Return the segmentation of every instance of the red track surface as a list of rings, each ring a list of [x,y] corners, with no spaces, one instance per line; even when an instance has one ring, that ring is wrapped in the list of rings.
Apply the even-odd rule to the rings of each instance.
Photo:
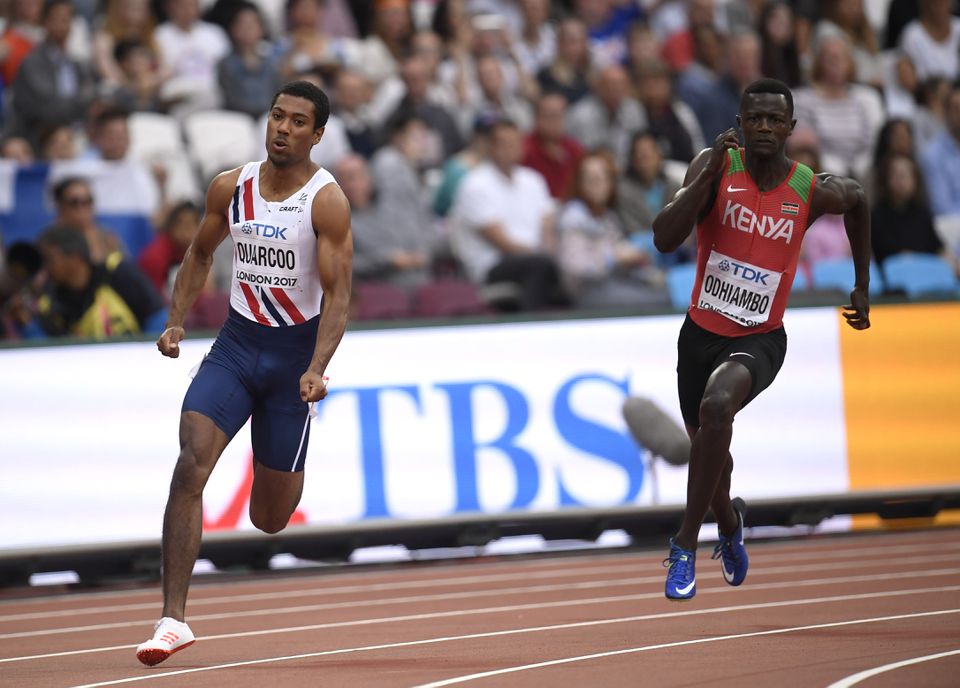
[[[0,602],[0,686],[33,688],[119,685],[267,687],[305,686],[396,687],[462,685],[477,686],[712,686],[829,686],[861,672],[906,660],[918,660],[904,666],[882,669],[856,686],[957,686],[960,673],[960,538],[956,529],[923,532],[819,538],[750,544],[751,568],[743,588],[726,587],[708,546],[701,546],[696,599],[674,604],[663,599],[662,552],[544,556],[526,559],[484,559],[384,569],[270,576],[194,585],[187,612],[198,643],[154,668],[140,666],[133,648],[150,635],[159,609],[159,588],[91,593],[79,592]]]

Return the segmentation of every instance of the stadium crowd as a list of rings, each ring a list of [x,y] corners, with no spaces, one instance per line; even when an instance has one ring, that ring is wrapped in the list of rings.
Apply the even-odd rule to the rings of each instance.
[[[0,85],[3,105],[0,158],[0,338],[13,339],[69,335],[98,338],[158,331],[179,261],[199,226],[205,186],[218,171],[264,156],[263,132],[272,94],[285,80],[307,79],[321,86],[331,98],[332,114],[312,158],[334,174],[353,206],[356,318],[404,318],[550,309],[670,309],[670,273],[688,267],[696,252],[692,240],[670,255],[658,255],[652,244],[651,220],[680,186],[688,161],[735,121],[742,88],[762,75],[781,79],[794,89],[797,126],[787,153],[815,170],[853,176],[862,182],[872,198],[873,243],[879,278],[891,257],[930,253],[957,275],[960,216],[960,10],[951,0],[233,0],[6,0],[0,40]],[[817,265],[850,257],[841,217],[827,216],[811,227],[804,245],[799,283],[817,285]],[[226,315],[232,246],[225,241],[208,286],[186,323],[193,328],[216,329]],[[22,191],[30,182],[44,184],[36,199]]]

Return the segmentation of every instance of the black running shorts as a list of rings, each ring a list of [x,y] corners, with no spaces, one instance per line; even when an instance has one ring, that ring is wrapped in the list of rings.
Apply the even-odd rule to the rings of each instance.
[[[699,409],[709,377],[725,361],[734,361],[743,365],[749,370],[752,378],[751,392],[743,403],[744,407],[773,382],[784,361],[787,345],[787,337],[784,327],[768,332],[737,337],[717,335],[697,325],[687,314],[678,339],[678,387],[681,412],[686,424],[695,427],[699,427]]]

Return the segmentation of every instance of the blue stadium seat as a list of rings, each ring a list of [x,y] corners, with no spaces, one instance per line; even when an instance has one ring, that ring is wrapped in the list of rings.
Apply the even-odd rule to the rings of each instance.
[[[815,289],[836,289],[848,293],[854,285],[855,273],[854,262],[852,258],[841,258],[837,259],[823,260],[812,264],[812,284]],[[870,269],[870,294],[880,294],[883,286],[880,273],[875,263],[871,260]]]
[[[903,290],[910,297],[936,293],[960,295],[960,285],[950,265],[938,256],[929,254],[896,254],[886,259],[883,266],[886,283],[889,289]]]
[[[667,284],[671,302],[674,308],[681,309],[686,309],[690,304],[691,297],[696,275],[696,263],[688,263],[672,267],[667,272]]]

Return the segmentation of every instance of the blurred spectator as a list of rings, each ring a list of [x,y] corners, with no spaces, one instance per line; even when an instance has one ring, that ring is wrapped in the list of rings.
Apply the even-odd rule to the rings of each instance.
[[[430,244],[424,232],[409,233],[410,227],[393,222],[393,209],[379,197],[375,197],[373,182],[366,161],[360,156],[350,155],[340,161],[333,171],[351,206],[351,219],[354,243],[353,271],[357,280],[387,281],[403,288],[414,288],[430,280]]]
[[[438,0],[431,21],[431,30],[439,36],[448,52],[452,52],[457,44],[462,44],[468,41],[468,37],[471,31],[469,24],[469,17],[467,11],[467,0]]]
[[[77,177],[66,177],[57,182],[53,188],[53,195],[56,212],[55,224],[72,229],[85,239],[87,246],[86,257],[94,264],[101,265],[111,253],[123,251],[123,247],[119,237],[114,233],[102,227],[96,222],[94,210],[94,200],[90,184],[84,179]]]
[[[528,74],[536,74],[551,63],[556,55],[557,43],[556,31],[552,25],[548,23],[550,8],[550,0],[519,0],[518,4],[522,18],[522,29],[513,41],[514,51],[518,58],[521,66]]]
[[[557,46],[555,58],[537,73],[537,80],[543,92],[552,91],[562,93],[569,103],[575,103],[589,93],[588,73],[590,66],[590,57],[586,27],[579,19],[568,18],[560,23],[557,32]]]
[[[877,87],[883,84],[882,61],[878,59],[878,42],[874,31],[864,11],[863,0],[833,0],[821,4],[822,19],[816,26],[814,33],[814,46],[818,45],[827,37],[842,37],[847,40],[855,67],[852,80]]]
[[[427,125],[429,139],[427,143],[428,150],[424,152],[425,163],[430,167],[440,167],[446,159],[460,150],[464,145],[460,130],[450,110],[430,99],[430,74],[427,60],[417,55],[411,55],[403,60],[401,67],[401,76],[404,89],[404,94],[394,111],[406,110],[414,112]]]
[[[932,77],[920,83],[917,95],[917,107],[912,118],[917,152],[922,152],[931,141],[946,131],[946,105],[951,88],[950,82],[942,77]]]
[[[38,302],[38,324],[43,334],[50,336],[72,336],[99,339],[122,335],[161,332],[164,325],[166,313],[161,297],[134,264],[118,253],[110,254],[102,265],[91,261],[87,243],[82,236],[71,228],[55,225],[42,233],[37,242],[49,280],[48,286]]]
[[[945,248],[935,229],[933,217],[926,203],[919,169],[913,157],[897,154],[893,154],[884,159],[878,171],[878,202],[872,207],[871,218],[872,248],[877,262],[882,270],[884,261],[889,257],[901,253],[924,253],[941,255],[957,270],[956,258]]]
[[[120,69],[121,80],[109,93],[110,98],[126,109],[132,112],[138,111],[159,112],[164,111],[167,105],[160,96],[165,77],[158,66],[155,53],[140,42],[125,42],[118,43],[113,54]]]
[[[478,114],[491,114],[513,121],[522,132],[527,132],[532,128],[533,118],[528,101],[518,96],[506,88],[501,60],[491,55],[479,57],[476,63],[476,71],[479,90],[474,100],[466,107],[461,110],[464,126],[475,119]]]
[[[335,77],[332,105],[332,112],[343,121],[350,146],[352,150],[368,158],[372,156],[378,144],[376,132],[373,126],[367,105],[370,98],[370,86],[368,81],[360,74],[351,70],[345,69],[339,71]]]
[[[772,3],[780,0],[724,0],[718,7],[718,20],[723,28],[733,33],[754,30],[759,31],[762,24],[762,17],[765,9]]]
[[[661,46],[655,35],[647,24],[638,22],[631,25],[628,34],[628,53],[626,65],[632,79],[636,79],[643,65],[653,61],[662,61]]]
[[[112,166],[108,173],[123,178],[125,191],[139,199],[139,207],[146,209],[155,223],[159,223],[166,214],[164,203],[165,168],[159,163],[151,169],[141,162],[129,156],[130,144],[129,113],[122,109],[109,106],[94,117],[90,131],[90,145],[83,157],[88,160],[99,160]]]
[[[877,187],[876,172],[884,160],[892,154],[904,155],[915,158],[917,153],[916,143],[914,139],[911,123],[907,120],[901,119],[888,119],[882,126],[878,133],[869,174],[870,184],[866,187],[872,199],[876,199]]]
[[[20,165],[27,166],[31,165],[36,161],[36,156],[30,144],[25,138],[17,136],[9,136],[4,138],[0,144],[0,158],[13,161]]]
[[[720,79],[720,71],[723,59],[723,46],[722,39],[717,29],[712,26],[700,26],[693,32],[694,61],[676,77],[675,93],[682,101],[692,108],[699,118],[697,107],[707,101]]]
[[[279,44],[279,51],[285,56],[280,72],[284,79],[292,78],[295,74],[318,68],[328,68],[342,63],[342,44],[322,29],[323,7],[323,0],[288,0],[286,6],[287,28],[286,34]]]
[[[630,238],[636,245],[649,251],[653,245],[652,236],[652,223],[654,218],[665,205],[671,201],[681,185],[675,181],[665,175],[663,155],[655,137],[651,132],[645,130],[639,132],[633,137],[628,165],[618,184],[617,195],[617,208],[622,225]],[[689,260],[694,233],[691,239],[665,262],[671,263]]]
[[[22,61],[44,37],[42,22],[43,0],[11,0],[8,9],[8,19],[0,39],[2,46],[0,73],[4,84],[8,86],[13,83]]]
[[[19,339],[22,331],[36,316],[36,302],[40,292],[42,278],[38,277],[42,266],[42,259],[39,252],[33,244],[21,240],[5,249],[0,236],[0,340]]]
[[[449,46],[451,58],[440,65],[438,75],[441,83],[455,94],[457,105],[473,107],[475,112],[487,95],[480,84],[479,69],[481,61],[489,57],[498,61],[501,73],[502,89],[508,98],[522,98],[528,101],[534,100],[539,90],[535,79],[522,68],[506,34],[506,21],[501,14],[480,13],[472,15],[464,33],[464,42],[455,42]],[[463,123],[465,129],[470,120]],[[493,70],[487,69],[488,74]]]
[[[673,32],[664,39],[662,47],[662,57],[673,72],[679,72],[686,68],[693,61],[694,55],[693,34],[701,26],[716,26],[716,12],[714,0],[689,0],[686,7],[686,25],[683,29]]]
[[[469,171],[458,189],[452,213],[455,252],[471,281],[477,284],[514,284],[517,288],[516,306],[524,310],[535,310],[550,306],[567,304],[568,300],[561,287],[558,269],[552,255],[555,246],[554,203],[544,180],[540,174],[519,164],[522,157],[522,138],[517,126],[502,120],[492,128],[490,161],[482,163]]]
[[[910,22],[920,16],[920,9],[918,0],[890,0],[887,10],[887,16],[884,31],[884,48],[888,50],[899,47],[903,30]],[[952,11],[954,15],[960,14],[960,5],[948,2],[947,4],[953,4]]]
[[[465,174],[481,163],[487,160],[489,154],[491,126],[498,120],[488,115],[480,115],[473,125],[473,133],[467,147],[454,156],[447,160],[442,171],[442,176],[440,184],[435,193],[433,203],[433,211],[442,218],[447,216],[453,204],[457,190]]]
[[[424,142],[428,134],[426,123],[411,111],[398,111],[389,125],[390,136],[389,143],[378,150],[371,160],[371,170],[378,201],[389,213],[389,227],[382,230],[391,232],[411,251],[427,256],[434,250],[436,242],[434,222],[428,205],[427,194],[419,175],[424,153]]]
[[[163,92],[164,98],[177,101],[173,114],[183,115],[199,109],[219,107],[222,101],[217,81],[217,65],[230,50],[229,40],[221,27],[201,20],[198,0],[167,0],[166,7],[169,19],[156,28],[155,35],[161,60],[170,72],[170,78],[164,85]]]
[[[610,65],[599,70],[596,75],[592,94],[582,99],[572,106],[568,115],[568,131],[587,149],[605,148],[611,151],[619,166],[625,162],[631,137],[637,131],[647,126],[647,116],[641,104],[630,95],[629,75],[621,65]]]
[[[796,40],[793,9],[785,0],[772,0],[763,6],[759,27],[762,49],[762,72],[766,77],[779,79],[792,88],[798,86],[802,79],[799,57],[799,52]]]
[[[922,175],[928,189],[931,208],[935,216],[960,215],[960,85],[953,84],[945,99],[945,130],[926,145],[921,154]]]
[[[919,18],[912,21],[904,28],[899,47],[913,62],[919,79],[923,80],[931,76],[942,76],[951,81],[960,76],[958,52],[960,48],[960,19],[951,15],[951,0],[919,0],[920,11]]]
[[[159,60],[157,45],[155,39],[155,20],[150,7],[149,0],[107,0],[105,11],[94,33],[94,67],[101,80],[107,84],[114,85],[126,84],[127,79],[116,52],[120,44],[133,44],[141,46],[154,64]]]
[[[704,90],[699,96],[685,95],[678,89],[678,94],[692,109],[696,115],[705,141],[712,143],[718,134],[735,125],[743,89],[761,76],[761,61],[760,40],[754,32],[744,32],[732,35],[727,39],[725,71],[714,81],[707,81]]]
[[[883,107],[877,92],[871,88],[853,82],[854,66],[847,41],[842,36],[827,36],[819,43],[811,76],[812,85],[794,90],[795,118],[800,122],[813,128],[820,142],[824,171],[836,174],[849,175],[862,180],[866,178],[875,138],[884,118]]]
[[[658,61],[651,61],[639,67],[637,80],[639,97],[648,119],[648,129],[656,138],[664,154],[668,159],[689,162],[706,145],[696,116],[689,106],[674,97],[671,76],[666,64]]]
[[[81,121],[93,97],[93,81],[88,69],[67,55],[66,50],[73,18],[73,8],[70,0],[50,0],[43,8],[43,21],[46,37],[22,62],[12,88],[12,111],[14,122],[11,129],[34,143],[38,141],[39,132],[52,125],[71,124]]]
[[[574,0],[573,4],[577,17],[583,21],[588,31],[591,52],[594,63],[599,67],[623,63],[627,56],[626,36],[629,25],[638,20],[643,19],[640,3],[632,2],[617,2],[613,0]]]
[[[651,264],[651,256],[627,240],[616,212],[616,169],[609,153],[591,153],[584,156],[577,165],[572,199],[563,206],[558,219],[559,262],[565,283],[576,305],[581,308],[619,307],[655,303],[666,305],[668,300],[662,276]]]
[[[832,214],[825,214],[816,219],[804,233],[798,266],[798,270],[803,270],[809,281],[812,277],[812,266],[820,261],[851,257],[851,252],[842,215]],[[819,143],[815,133],[808,127],[798,125],[787,142],[787,154],[798,163],[807,165],[815,174],[821,171]]]
[[[901,53],[892,55],[887,63],[884,75],[883,92],[884,107],[889,117],[898,117],[913,118],[917,108],[917,95],[920,85],[915,67],[909,57]]]
[[[265,39],[265,30],[262,17],[256,4],[241,1],[236,8],[229,25],[229,36],[233,49],[218,64],[218,82],[223,95],[223,108],[245,113],[256,119],[269,110],[274,94],[281,83],[280,70],[280,58]]]
[[[409,0],[376,0],[374,4],[373,32],[362,40],[352,39],[343,41],[343,60],[346,65],[360,72],[376,87],[389,77],[398,74],[400,60],[409,52],[413,28]]]
[[[66,125],[50,126],[42,132],[39,142],[40,158],[46,162],[75,160],[78,156],[77,139],[73,127]]]
[[[310,155],[312,161],[328,170],[332,170],[338,161],[352,152],[352,148],[345,122],[338,114],[331,112],[324,128],[324,133],[320,143],[312,148]],[[297,75],[296,78],[310,82],[326,92],[328,88],[320,70],[312,70],[305,73]],[[260,120],[260,130],[265,140],[269,113],[266,113]]]
[[[382,127],[397,108],[401,100],[410,93],[409,87],[404,78],[404,65],[411,59],[415,58],[421,61],[423,66],[422,73],[416,69],[413,76],[416,83],[412,84],[416,100],[443,108],[450,113],[454,112],[457,104],[456,97],[451,89],[440,83],[438,71],[443,55],[443,47],[439,36],[431,31],[419,31],[412,38],[412,52],[402,60],[399,74],[387,78],[377,87],[367,108],[372,122],[376,127]]]
[[[567,102],[561,94],[547,92],[537,100],[535,129],[525,136],[523,165],[539,172],[544,177],[552,197],[561,200],[567,199],[571,190],[575,169],[584,152],[583,147],[573,138],[566,134],[565,129],[567,110]]]
[[[130,142],[129,126],[128,122],[129,114],[123,109],[112,107],[108,107],[95,114],[91,111],[93,117],[90,128],[90,136],[89,147],[83,157],[109,161],[120,161],[125,159],[129,150]]]
[[[873,167],[878,169],[882,160],[892,153],[903,155],[913,156],[916,150],[911,122],[903,119],[891,118],[884,122],[877,136],[873,159]]]
[[[172,272],[182,263],[185,253],[199,230],[201,217],[199,208],[192,202],[184,201],[171,208],[164,221],[159,225],[157,234],[153,241],[144,248],[137,261],[140,268],[159,293],[167,297],[172,292]]]

